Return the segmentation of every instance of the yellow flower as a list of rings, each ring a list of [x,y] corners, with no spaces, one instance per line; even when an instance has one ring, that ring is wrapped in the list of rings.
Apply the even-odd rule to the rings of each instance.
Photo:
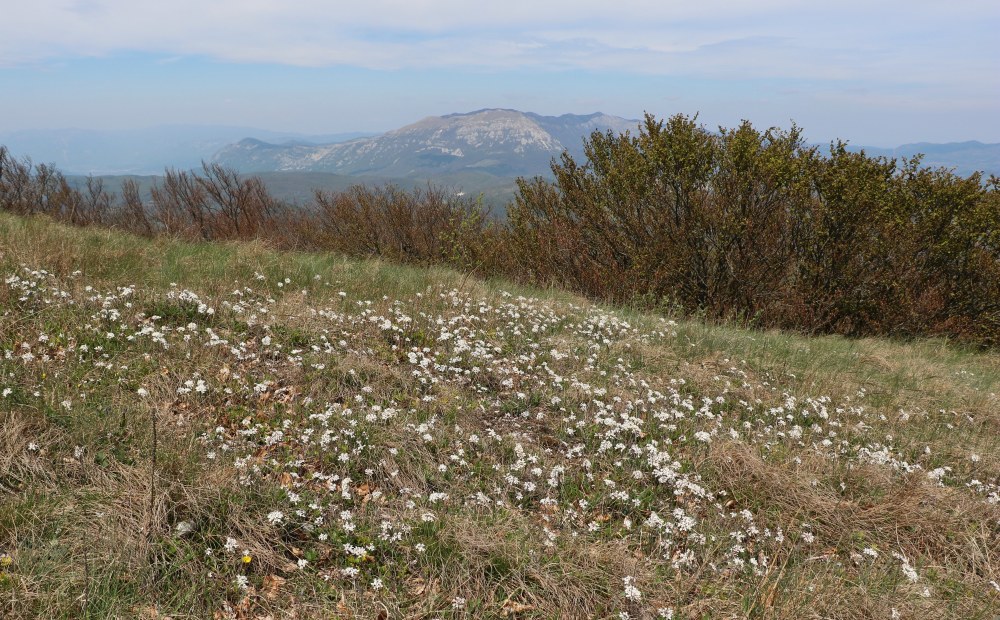
[[[4,553],[5,554],[0,554],[0,566],[5,568],[10,566],[13,562],[13,558],[8,554]]]
[[[244,564],[248,564],[252,561],[252,557],[248,554],[244,554],[242,557],[242,561]]]

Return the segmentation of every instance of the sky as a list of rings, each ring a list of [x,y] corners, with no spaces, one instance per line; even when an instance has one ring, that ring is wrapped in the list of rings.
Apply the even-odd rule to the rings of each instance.
[[[599,0],[510,0],[488,3],[453,0],[171,0],[38,0],[6,3],[0,12],[0,133],[26,129],[129,129],[168,124],[224,124],[307,134],[389,130],[429,116],[498,106],[546,114],[603,112],[630,118],[694,113],[708,127],[736,125],[744,118],[761,127],[799,125],[813,141],[843,138],[857,144],[888,147],[911,142],[1000,141],[1000,3],[996,0],[839,0],[833,3],[810,0]]]

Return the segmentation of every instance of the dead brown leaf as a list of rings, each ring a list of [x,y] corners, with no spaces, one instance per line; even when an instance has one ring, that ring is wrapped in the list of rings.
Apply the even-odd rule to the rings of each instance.
[[[513,616],[517,614],[527,612],[535,609],[534,605],[521,603],[507,599],[502,606],[501,613],[504,617]]]
[[[286,579],[270,573],[263,578],[262,587],[262,591],[266,598],[274,600],[279,594],[279,589],[285,584]]]

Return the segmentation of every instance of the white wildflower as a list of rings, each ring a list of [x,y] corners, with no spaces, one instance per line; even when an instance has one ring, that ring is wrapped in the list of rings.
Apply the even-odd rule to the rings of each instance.
[[[635,584],[635,578],[631,576],[626,576],[623,578],[624,586],[624,595],[627,600],[634,602],[640,602],[642,598],[642,594]]]

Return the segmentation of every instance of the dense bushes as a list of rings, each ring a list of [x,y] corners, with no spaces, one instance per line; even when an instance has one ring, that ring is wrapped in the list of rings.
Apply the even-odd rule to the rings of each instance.
[[[918,159],[899,162],[848,151],[842,142],[822,151],[805,143],[799,128],[758,130],[748,123],[713,134],[693,119],[679,114],[663,122],[648,116],[637,134],[594,133],[586,143],[586,162],[576,162],[568,154],[552,164],[553,179],[522,179],[505,223],[491,218],[480,203],[432,187],[416,191],[358,186],[338,194],[316,192],[313,205],[294,209],[272,198],[258,177],[245,178],[217,165],[204,165],[201,174],[169,170],[144,204],[135,183],[126,182],[119,197],[111,196],[95,178],[76,190],[52,167],[15,160],[0,146],[0,208],[24,214],[41,212],[78,225],[109,225],[146,235],[165,233],[209,240],[263,238],[281,247],[325,250],[419,264],[439,263],[539,284],[564,286],[595,298],[675,307],[711,318],[808,331],[850,334],[944,334],[994,344],[1000,341],[1000,181],[921,167]]]
[[[479,267],[485,257],[495,229],[489,226],[488,214],[480,203],[451,195],[439,188],[429,187],[425,190],[406,191],[391,185],[378,188],[356,185],[344,192],[334,193],[318,191],[314,194],[315,210],[310,219],[314,220],[312,243],[317,247],[355,256],[381,257],[398,262],[421,264],[444,263],[463,268]]]
[[[850,334],[951,334],[995,343],[1000,335],[1000,204],[996,179],[985,185],[978,174],[964,179],[949,172],[919,167],[919,160],[898,162],[849,152],[843,143],[832,144],[827,155],[805,144],[799,129],[758,131],[748,123],[714,134],[680,114],[664,122],[648,117],[637,135],[594,134],[586,145],[587,163],[581,165],[566,156],[553,165],[554,183],[539,179],[520,182],[520,192],[510,212],[510,234],[516,242],[517,271],[541,282],[553,282],[594,296],[625,300],[641,297],[668,301],[687,311],[768,326]]]
[[[750,311],[778,295],[787,263],[784,237],[805,192],[805,161],[809,153],[799,153],[799,132],[757,134],[748,124],[716,138],[689,119],[676,116],[665,125],[648,120],[646,129],[637,136],[595,134],[585,148],[589,162],[582,167],[567,156],[553,168],[555,184],[539,179],[520,182],[520,192],[510,214],[512,234],[521,240],[517,253],[525,269],[531,269],[535,278],[555,280],[594,295],[628,299],[638,294],[667,297],[690,309],[703,309],[714,315],[732,314],[734,310]],[[781,246],[763,247],[777,241]]]

